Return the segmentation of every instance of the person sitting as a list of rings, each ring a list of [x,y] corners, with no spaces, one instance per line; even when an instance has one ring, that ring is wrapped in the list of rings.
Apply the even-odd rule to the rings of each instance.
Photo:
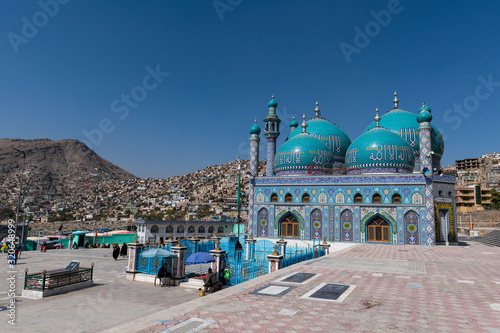
[[[210,267],[208,270],[208,273],[206,279],[204,279],[204,291],[206,292],[210,290],[214,291],[213,290],[213,287],[217,284],[216,277],[217,279],[216,274],[215,275]]]
[[[165,263],[163,263],[162,268],[161,266],[158,272],[158,276],[156,276],[160,279],[161,283],[161,287],[167,286],[166,285],[166,279],[169,278],[169,288],[170,286],[170,280],[171,274],[167,269],[167,264]]]

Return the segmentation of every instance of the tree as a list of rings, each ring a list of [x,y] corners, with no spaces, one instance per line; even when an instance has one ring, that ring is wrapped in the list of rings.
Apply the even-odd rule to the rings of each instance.
[[[16,213],[12,209],[8,208],[4,208],[0,210],[0,220],[3,219],[15,219]]]
[[[492,189],[490,192],[492,196],[492,208],[498,210],[500,209],[500,192],[496,192],[498,191]]]

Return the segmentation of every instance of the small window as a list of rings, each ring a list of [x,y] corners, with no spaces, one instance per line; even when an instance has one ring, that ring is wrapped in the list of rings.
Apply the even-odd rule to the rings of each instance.
[[[443,196],[443,192],[441,190],[438,192],[439,196]]]
[[[166,227],[166,233],[169,234],[173,233],[173,227],[170,225]]]
[[[402,202],[402,200],[400,195],[396,193],[396,195],[395,193],[392,197],[392,203],[397,204],[403,203]]]
[[[193,226],[189,226],[188,229],[188,233],[192,234],[193,233],[195,232],[195,227]]]
[[[218,234],[223,234],[224,232],[224,227],[222,226],[220,226],[217,231]]]
[[[309,194],[305,193],[306,194],[303,194],[302,198],[302,202],[304,203],[308,203],[310,202],[310,198]]]
[[[278,195],[275,193],[273,193],[270,198],[270,201],[273,202],[278,202]]]
[[[375,193],[372,198],[372,203],[382,203],[382,199],[380,194],[376,193]]]
[[[361,203],[363,202],[362,195],[360,193],[356,193],[358,194],[355,194],[354,199],[354,203]]]
[[[214,227],[212,226],[211,225],[208,229],[208,233],[212,234],[214,231]]]
[[[178,233],[181,234],[179,233],[184,233],[184,228],[181,224],[179,227],[178,225],[177,232]]]
[[[198,229],[198,233],[205,233],[205,228],[202,226],[201,225]]]
[[[291,194],[289,193],[288,192],[285,196],[285,202],[293,202],[293,198]]]
[[[449,192],[448,193],[449,197],[452,197],[453,195],[451,191]]]

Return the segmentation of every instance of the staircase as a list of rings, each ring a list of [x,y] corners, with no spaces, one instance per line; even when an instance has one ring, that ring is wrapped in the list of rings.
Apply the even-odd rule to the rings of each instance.
[[[500,247],[500,230],[495,230],[493,231],[488,233],[482,237],[477,238],[474,240],[488,246],[493,246]]]

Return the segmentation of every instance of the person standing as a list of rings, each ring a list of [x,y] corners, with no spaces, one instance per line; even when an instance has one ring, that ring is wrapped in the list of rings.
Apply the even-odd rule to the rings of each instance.
[[[112,255],[115,260],[117,260],[119,256],[120,252],[120,248],[119,248],[118,244],[114,244],[116,245],[114,246]]]
[[[124,242],[121,248],[120,253],[122,257],[126,257],[127,255],[127,250],[128,248],[126,243]]]

